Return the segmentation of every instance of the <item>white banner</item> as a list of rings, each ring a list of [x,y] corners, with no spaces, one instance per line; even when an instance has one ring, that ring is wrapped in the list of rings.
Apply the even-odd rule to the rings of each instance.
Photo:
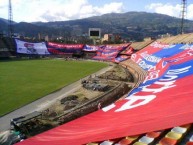
[[[36,54],[43,55],[50,54],[47,49],[45,42],[36,43],[32,43],[23,41],[16,39],[15,40],[17,48],[17,53],[28,54]]]

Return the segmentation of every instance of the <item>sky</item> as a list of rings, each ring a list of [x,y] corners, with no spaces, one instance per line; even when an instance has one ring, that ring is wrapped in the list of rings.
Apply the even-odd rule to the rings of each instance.
[[[181,0],[12,0],[12,6],[13,20],[16,22],[35,22],[40,21],[44,22],[55,21],[63,21],[86,18],[93,16],[99,16],[108,13],[123,13],[131,11],[158,13],[165,14],[171,16],[177,17],[181,18]],[[9,0],[0,0],[0,18],[8,19],[8,4]],[[187,0],[187,13],[186,18],[192,20],[193,20],[193,0]]]

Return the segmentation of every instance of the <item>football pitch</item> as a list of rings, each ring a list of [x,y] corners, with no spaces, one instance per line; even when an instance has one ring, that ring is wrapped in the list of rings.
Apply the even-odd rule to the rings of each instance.
[[[84,77],[97,71],[107,66],[107,64],[103,63],[87,61],[68,61],[53,59],[49,60],[31,60],[9,61],[1,61],[0,64],[0,116],[12,111],[29,103],[53,92]]]

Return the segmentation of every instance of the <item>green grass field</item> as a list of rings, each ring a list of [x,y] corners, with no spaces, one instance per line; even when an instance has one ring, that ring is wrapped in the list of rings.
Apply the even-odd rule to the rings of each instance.
[[[103,68],[107,66],[107,64],[103,63],[84,61],[72,61],[56,60],[30,60],[10,61],[6,61],[0,62],[0,116],[1,116],[20,107],[46,95],[78,80]]]

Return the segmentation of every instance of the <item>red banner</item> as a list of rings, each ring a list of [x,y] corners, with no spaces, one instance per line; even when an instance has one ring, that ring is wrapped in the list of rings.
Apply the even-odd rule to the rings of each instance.
[[[85,116],[58,127],[19,143],[19,145],[32,145],[36,144],[41,145],[70,145],[68,144],[78,145],[85,144],[90,142],[101,141],[116,138],[133,135],[141,134],[147,132],[169,128],[193,122],[193,88],[192,90],[193,82],[193,52],[191,46],[182,47],[180,46],[162,50],[162,54],[169,55],[164,53],[168,51],[174,55],[168,57],[164,57],[156,64],[150,56],[147,60],[151,60],[155,66],[149,70],[148,75],[143,83],[139,87],[135,89],[125,98],[98,111]]]

